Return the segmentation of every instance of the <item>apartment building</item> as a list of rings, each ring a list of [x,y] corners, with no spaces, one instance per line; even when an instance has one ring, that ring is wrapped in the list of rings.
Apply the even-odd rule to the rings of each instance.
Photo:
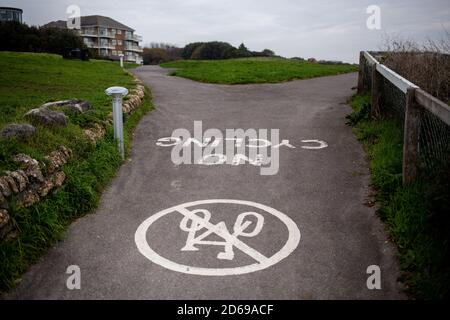
[[[22,23],[22,18],[23,10],[18,8],[4,7],[0,7],[0,21],[15,21],[21,23]]]
[[[142,41],[142,37],[135,34],[135,30],[111,18],[98,15],[81,17],[81,28],[77,30],[87,47],[97,50],[100,56],[118,60],[120,55],[124,54],[124,60],[128,62],[132,62],[140,64],[143,61],[142,56],[143,48],[138,44]],[[43,27],[50,27],[67,28],[67,21],[58,20],[47,24]]]

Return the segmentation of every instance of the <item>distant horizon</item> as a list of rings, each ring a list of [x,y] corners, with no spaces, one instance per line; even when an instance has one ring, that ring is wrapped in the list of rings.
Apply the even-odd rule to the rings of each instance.
[[[69,5],[76,5],[80,7],[82,16],[95,15],[107,16],[136,30],[136,34],[143,36],[142,47],[154,43],[167,43],[180,47],[193,42],[224,41],[237,47],[243,42],[251,51],[273,50],[276,55],[288,58],[297,57],[357,63],[360,50],[381,50],[386,37],[399,37],[422,43],[428,39],[439,40],[450,27],[450,10],[447,0],[435,0],[426,3],[416,0],[400,0],[393,3],[383,0],[377,2],[350,0],[330,3],[319,1],[313,4],[300,0],[281,0],[275,4],[267,0],[243,0],[235,3],[223,0],[212,2],[205,0],[169,0],[162,3],[155,0],[137,0],[131,5],[118,0],[76,1],[43,0],[38,3],[24,0],[4,0],[0,6],[15,7],[23,9],[23,22],[29,25],[41,26],[52,21],[67,20],[68,16],[66,10]],[[366,11],[370,5],[377,5],[380,10],[380,28],[371,30],[365,25],[371,14]]]

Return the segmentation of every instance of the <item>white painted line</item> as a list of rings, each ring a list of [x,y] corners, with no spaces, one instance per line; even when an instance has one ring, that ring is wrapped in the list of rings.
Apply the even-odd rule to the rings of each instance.
[[[328,145],[325,141],[317,140],[303,140],[300,142],[305,143],[315,143],[319,145],[317,146],[303,146],[300,148],[311,150],[315,150],[322,149],[328,147]]]
[[[159,212],[151,216],[142,223],[137,229],[135,236],[135,242],[139,251],[147,258],[153,262],[170,270],[183,273],[206,276],[218,276],[237,275],[249,273],[265,269],[279,262],[291,254],[298,246],[301,236],[299,229],[293,220],[286,215],[279,211],[270,207],[257,203],[249,201],[224,199],[211,199],[191,202],[175,206]],[[164,216],[176,212],[180,213],[186,218],[197,224],[196,229],[203,225],[210,231],[215,233],[237,248],[257,261],[256,263],[244,266],[232,268],[206,268],[183,265],[172,261],[163,257],[152,249],[147,241],[147,233],[152,224]],[[225,223],[219,223],[216,225],[209,223],[208,219],[201,218],[187,208],[208,204],[236,204],[249,207],[254,207],[274,216],[283,222],[288,231],[288,239],[282,248],[276,253],[270,257],[266,257],[254,249],[245,244],[234,235],[230,235],[224,228]],[[249,226],[243,223],[243,217],[241,222],[236,221],[235,234],[243,231]],[[254,231],[248,234],[253,235]]]

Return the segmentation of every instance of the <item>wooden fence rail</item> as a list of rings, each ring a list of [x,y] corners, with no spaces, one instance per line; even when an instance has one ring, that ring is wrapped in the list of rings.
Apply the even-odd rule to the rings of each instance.
[[[372,71],[370,76],[371,82],[371,97],[372,107],[371,114],[373,118],[378,118],[381,114],[381,99],[384,93],[384,89],[382,85],[383,79],[387,80],[405,94],[406,99],[404,124],[403,163],[403,184],[409,184],[416,178],[418,170],[419,150],[420,125],[423,114],[422,110],[426,110],[434,115],[447,125],[450,126],[450,106],[429,94],[411,82],[377,61],[369,52],[364,51],[360,53],[360,67],[358,83],[358,92],[362,92],[365,87],[364,80],[368,75],[364,73],[364,63],[368,64]]]

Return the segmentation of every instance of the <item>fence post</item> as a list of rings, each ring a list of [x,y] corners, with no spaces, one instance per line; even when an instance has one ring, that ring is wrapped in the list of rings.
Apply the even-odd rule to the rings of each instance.
[[[359,66],[358,81],[357,92],[360,93],[364,91],[364,59],[365,59],[364,55],[364,51],[360,51],[359,62]]]
[[[380,117],[381,113],[380,107],[380,103],[382,88],[381,89],[382,83],[382,78],[376,68],[378,64],[374,64],[372,67],[372,72],[371,76],[372,78],[371,99],[371,116],[373,119],[377,119]]]
[[[404,128],[403,160],[403,184],[406,185],[410,183],[417,177],[418,154],[420,125],[420,118],[421,114],[419,105],[415,102],[415,88],[408,88],[406,95],[405,117]]]

